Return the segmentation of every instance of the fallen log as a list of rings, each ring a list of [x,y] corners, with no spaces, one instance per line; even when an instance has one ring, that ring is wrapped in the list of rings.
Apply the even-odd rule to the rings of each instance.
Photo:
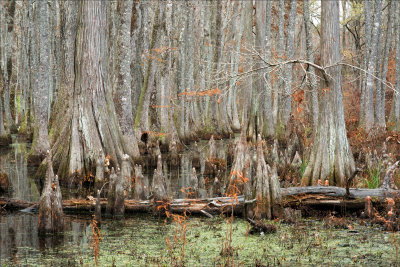
[[[230,212],[233,206],[235,212],[239,212],[243,210],[244,205],[251,202],[244,200],[243,195],[236,198],[224,197],[204,199],[175,199],[168,202],[169,211],[180,213],[185,212],[197,214],[204,214],[204,212],[212,214],[228,211]],[[89,199],[71,199],[62,201],[62,205],[65,212],[91,212],[95,210],[96,200],[94,197]],[[154,210],[155,204],[153,200],[148,200],[144,201],[129,199],[131,200],[125,200],[125,212],[129,213],[140,212],[153,212]],[[0,198],[0,209],[7,210],[20,210],[37,205],[39,202],[32,202],[7,198]],[[108,202],[106,198],[100,198],[100,205],[103,211],[105,210]]]
[[[281,188],[282,202],[282,207],[294,207],[298,208],[310,206],[315,207],[333,208],[364,209],[367,196],[370,196],[372,203],[384,205],[387,198],[391,198],[396,199],[400,198],[400,190],[396,190],[380,188],[376,189],[365,189],[351,188],[349,196],[346,198],[346,188],[331,186],[308,186],[306,187],[297,187]],[[168,201],[170,212],[186,212],[194,214],[203,214],[203,211],[212,214],[230,211],[233,206],[235,214],[242,212],[247,204],[255,203],[256,199],[246,200],[243,195],[234,198],[230,197],[222,197],[199,199],[175,199]],[[95,205],[95,198],[89,200],[85,199],[71,199],[62,201],[62,205],[65,212],[90,212],[94,211]],[[154,200],[147,200],[143,201],[130,199],[125,201],[125,210],[127,213],[142,212],[154,212]],[[0,198],[0,209],[9,210],[21,210],[38,204],[38,202],[32,202],[7,198]],[[100,205],[104,211],[107,204],[107,198],[100,198]]]
[[[373,204],[383,204],[387,198],[400,198],[400,190],[396,190],[381,188],[374,189],[354,188],[349,189],[349,195],[346,194],[346,188],[331,186],[307,186],[305,187],[293,187],[282,189],[283,202],[283,206],[315,206],[338,207],[352,209],[363,209],[365,205],[365,197],[370,196]]]

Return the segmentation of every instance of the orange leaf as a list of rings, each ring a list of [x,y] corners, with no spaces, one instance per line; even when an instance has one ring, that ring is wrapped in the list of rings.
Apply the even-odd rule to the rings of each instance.
[[[298,105],[297,110],[298,113],[301,113],[302,111],[301,105]]]

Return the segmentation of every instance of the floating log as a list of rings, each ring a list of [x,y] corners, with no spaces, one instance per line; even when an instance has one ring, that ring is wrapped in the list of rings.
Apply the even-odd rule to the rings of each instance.
[[[307,187],[299,187],[281,188],[282,202],[282,207],[294,207],[298,208],[305,207],[342,208],[363,210],[365,207],[366,197],[369,196],[373,204],[377,204],[386,205],[388,198],[396,199],[400,197],[400,190],[384,189],[380,188],[376,189],[350,189],[350,195],[346,197],[346,188],[331,186],[309,186]],[[229,210],[233,207],[235,212],[241,212],[246,205],[255,203],[255,199],[249,200],[245,200],[244,196],[241,195],[236,198],[228,197],[222,197],[199,199],[174,199],[169,201],[169,207],[171,212],[184,212],[200,214],[202,209],[211,214],[220,213]],[[64,212],[84,212],[93,211],[95,206],[95,200],[74,199],[63,200],[62,204]],[[154,200],[139,201],[141,200],[125,200],[125,213],[140,212],[153,212],[154,204]],[[31,207],[39,203],[5,198],[0,198],[0,208],[7,210],[19,210]],[[107,205],[107,198],[100,198],[100,204],[103,210]]]
[[[212,214],[217,214],[223,212],[230,212],[233,206],[235,212],[241,212],[245,204],[252,203],[252,201],[245,201],[243,196],[239,196],[236,198],[226,197],[222,197],[202,199],[175,199],[168,202],[169,211],[180,213],[186,212],[194,214],[204,214],[203,211]],[[71,199],[62,201],[62,205],[65,212],[91,212],[95,210],[96,202],[96,198],[92,198],[90,199]],[[125,200],[125,213],[146,212],[153,212],[155,204],[153,200]],[[20,210],[40,204],[38,202],[34,202],[5,198],[0,198],[0,205],[3,210]],[[105,210],[108,202],[106,198],[100,198],[100,205],[103,211]]]
[[[331,186],[307,186],[305,187],[292,187],[281,189],[283,206],[311,206],[338,207],[352,209],[364,209],[367,195],[369,196],[374,204],[383,204],[387,198],[396,198],[400,197],[400,190],[385,189],[381,188],[375,189],[353,188],[349,189],[349,196],[346,195],[346,188]]]

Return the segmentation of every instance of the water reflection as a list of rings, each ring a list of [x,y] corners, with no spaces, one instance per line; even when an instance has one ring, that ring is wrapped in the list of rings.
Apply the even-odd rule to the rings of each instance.
[[[23,251],[18,249],[21,247],[38,247],[37,222],[37,216],[27,214],[23,214],[15,215],[10,215],[0,216],[0,264],[2,263],[1,260],[9,257],[14,264],[18,264],[18,258],[25,257],[27,252],[29,254],[28,250]]]
[[[180,159],[179,166],[172,166],[169,161],[165,159],[166,155],[162,155],[163,159],[163,167],[169,194],[173,198],[183,198],[188,197],[187,193],[190,186],[190,179],[192,172],[192,168],[196,168],[196,173],[199,180],[204,179],[213,183],[216,173],[207,172],[206,167],[206,162],[209,155],[209,146],[207,140],[202,140],[195,144],[193,143],[185,147],[185,148],[180,154]],[[216,158],[226,162],[228,153],[227,150],[228,144],[236,140],[216,140]],[[143,171],[143,175],[146,176],[151,184],[155,166],[151,167],[145,165]],[[227,179],[228,173],[226,172],[226,168],[220,169],[219,177],[223,182]],[[209,192],[207,197],[213,197],[213,194]]]
[[[39,190],[32,177],[35,169],[27,166],[26,156],[30,148],[30,144],[24,142],[19,141],[17,137],[13,135],[13,142],[8,149],[4,149],[0,150],[0,173],[5,173],[8,178],[8,182],[9,186],[5,193],[6,196],[13,198],[29,201],[38,201],[40,197]]]
[[[24,259],[30,258],[43,257],[50,258],[55,255],[58,257],[69,257],[72,255],[62,255],[61,251],[70,246],[75,246],[81,248],[89,248],[91,237],[90,217],[78,218],[67,216],[65,221],[65,230],[64,234],[58,235],[49,235],[41,237],[38,236],[38,217],[36,214],[16,213],[12,213],[6,215],[0,216],[0,266],[9,264],[16,265],[24,265]]]

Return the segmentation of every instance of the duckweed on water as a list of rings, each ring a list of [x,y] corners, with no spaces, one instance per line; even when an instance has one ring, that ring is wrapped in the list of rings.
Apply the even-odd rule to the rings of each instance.
[[[186,266],[217,266],[224,265],[229,262],[229,266],[254,266],[256,261],[265,265],[302,266],[318,265],[349,266],[355,265],[384,266],[397,264],[396,245],[400,243],[400,234],[389,233],[356,224],[352,230],[335,229],[325,228],[320,221],[306,220],[294,225],[288,225],[274,222],[278,228],[276,233],[265,235],[248,235],[249,226],[247,222],[235,217],[232,227],[232,240],[230,249],[223,251],[229,229],[226,218],[221,217],[213,219],[198,218],[188,218],[185,223],[180,225],[174,222],[166,222],[150,216],[141,215],[117,221],[105,220],[101,226],[102,240],[99,245],[98,266],[170,266],[174,264],[183,262]],[[95,266],[94,251],[90,246],[92,231],[89,221],[80,220],[80,225],[71,226],[69,231],[65,232],[60,245],[48,247],[45,242],[40,245],[40,249],[37,245],[11,248],[8,257],[0,259],[1,266],[19,265],[24,266]]]

